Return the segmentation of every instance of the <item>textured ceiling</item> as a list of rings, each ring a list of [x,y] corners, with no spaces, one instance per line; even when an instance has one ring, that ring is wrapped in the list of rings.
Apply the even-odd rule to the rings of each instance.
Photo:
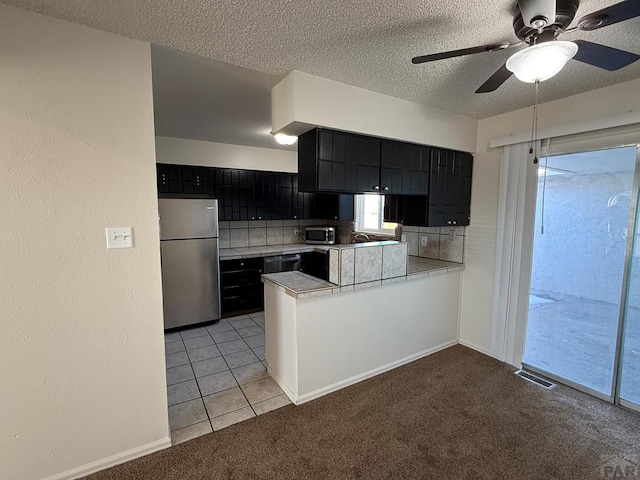
[[[512,0],[330,0],[326,1],[284,0],[239,0],[229,1],[195,0],[56,0],[0,0],[6,3],[130,37],[173,48],[272,75],[281,76],[294,69],[468,116],[481,118],[532,105],[534,88],[512,78],[496,92],[479,95],[473,93],[514,51],[492,52],[416,66],[409,62],[412,56],[488,43],[516,40],[511,25]],[[640,77],[640,61],[613,74],[572,60],[560,74],[541,85],[540,101],[547,101]],[[634,52],[640,54],[640,18],[598,30],[563,35],[564,40],[581,38]],[[617,2],[604,0],[583,0],[576,18]]]

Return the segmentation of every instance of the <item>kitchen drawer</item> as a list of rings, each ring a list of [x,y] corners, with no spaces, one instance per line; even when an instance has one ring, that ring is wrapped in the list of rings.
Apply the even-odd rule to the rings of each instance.
[[[253,270],[263,270],[263,260],[260,256],[255,258],[241,259],[225,260],[221,260],[220,265],[220,269],[221,273],[228,272],[238,271]]]

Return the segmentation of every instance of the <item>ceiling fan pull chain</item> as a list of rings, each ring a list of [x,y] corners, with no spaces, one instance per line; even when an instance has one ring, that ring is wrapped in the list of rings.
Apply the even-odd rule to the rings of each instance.
[[[537,141],[538,129],[537,109],[538,101],[538,95],[539,81],[535,81],[535,99],[534,103],[532,124],[531,139],[529,149],[529,154],[534,154],[534,158],[533,163],[536,164],[538,163],[538,149],[536,141]]]
[[[544,233],[544,221],[545,204],[546,184],[548,169],[548,160],[551,140],[550,137],[547,141],[547,149],[545,155],[545,161],[543,181],[542,197],[541,206],[541,235],[545,234]]]

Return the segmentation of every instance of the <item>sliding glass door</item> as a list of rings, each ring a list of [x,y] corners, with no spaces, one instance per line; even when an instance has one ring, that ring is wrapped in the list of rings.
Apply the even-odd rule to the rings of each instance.
[[[626,275],[625,307],[623,314],[623,320],[620,326],[620,351],[617,368],[616,388],[617,392],[617,401],[625,407],[640,411],[640,209],[636,208],[635,217],[629,230],[635,232],[629,240],[629,257]],[[634,192],[636,203],[640,197],[640,179],[637,178]],[[638,147],[637,158],[637,165],[640,165],[640,147]]]
[[[544,158],[540,161],[529,313],[523,365],[528,368],[611,401],[615,400],[617,384],[631,402],[640,403],[639,379],[640,363],[640,258],[635,272],[628,262],[631,241],[628,237],[634,226],[631,214],[635,202],[634,175],[636,168],[636,147],[625,147]],[[637,276],[636,282],[627,289],[625,279],[635,280]],[[623,313],[628,302],[627,321],[623,324]],[[640,241],[636,248],[640,257]],[[624,336],[624,345],[619,341]]]

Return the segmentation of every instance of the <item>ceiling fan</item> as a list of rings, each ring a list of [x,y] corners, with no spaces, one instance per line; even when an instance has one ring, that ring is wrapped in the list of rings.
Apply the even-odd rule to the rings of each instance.
[[[577,30],[591,31],[640,16],[640,0],[626,0],[582,17],[575,27],[568,28],[576,15],[580,0],[517,0],[514,9],[513,26],[516,36],[520,41],[513,43],[497,43],[433,54],[414,57],[411,62],[417,64],[450,58],[517,47],[525,43],[527,47],[518,51],[481,86],[477,89],[476,93],[493,92],[514,74],[522,81],[532,83],[543,81],[558,73],[571,58],[609,71],[614,71],[627,66],[640,59],[640,55],[595,43],[582,40],[568,41],[557,40],[558,35]]]

